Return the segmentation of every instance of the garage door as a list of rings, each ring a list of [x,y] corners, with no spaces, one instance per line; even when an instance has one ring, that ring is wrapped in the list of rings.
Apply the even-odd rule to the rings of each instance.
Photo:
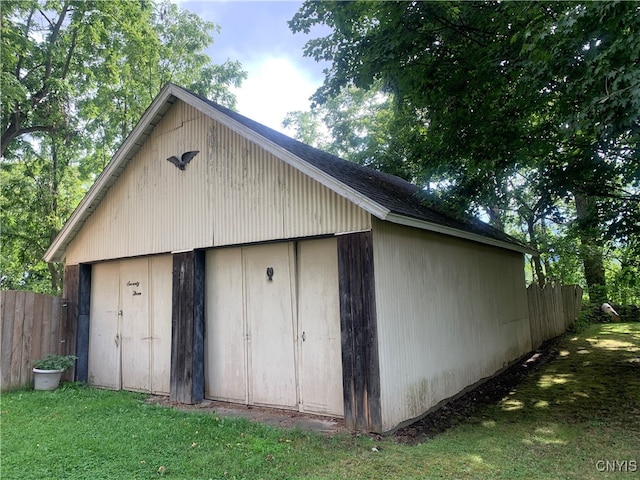
[[[343,414],[341,351],[336,240],[327,239],[212,250],[207,253],[206,290],[207,323],[205,353],[205,397],[253,405],[263,405],[336,415]]]
[[[168,395],[170,386],[172,259],[169,255],[156,257],[125,260],[92,265],[92,277],[89,340],[89,382],[94,385],[107,388],[140,391]]]

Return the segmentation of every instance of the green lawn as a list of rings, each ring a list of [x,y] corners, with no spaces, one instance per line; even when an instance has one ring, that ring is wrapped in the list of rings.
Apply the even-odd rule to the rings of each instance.
[[[584,333],[563,338],[559,356],[534,373],[498,404],[487,407],[464,423],[419,446],[405,446],[390,439],[378,440],[364,436],[343,435],[331,438],[300,431],[287,431],[238,419],[223,418],[205,413],[188,413],[145,403],[145,395],[89,389],[71,383],[54,392],[19,391],[1,395],[1,479],[144,479],[164,477],[178,479],[284,479],[289,478],[332,479],[495,478],[499,479],[638,478],[640,471],[640,324],[591,325]]]

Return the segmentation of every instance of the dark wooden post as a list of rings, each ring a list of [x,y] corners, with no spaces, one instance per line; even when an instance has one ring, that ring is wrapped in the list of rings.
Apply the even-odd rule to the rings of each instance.
[[[172,322],[172,344],[170,394],[170,400],[181,403],[192,404],[202,401],[204,397],[204,305],[205,283],[205,253],[202,249],[174,254],[173,259]]]
[[[78,358],[76,363],[75,380],[83,382],[88,382],[89,331],[90,325],[91,274],[91,264],[80,264],[78,271],[78,284],[76,338],[76,342],[75,353]]]
[[[62,318],[65,325],[65,341],[66,345],[65,354],[76,354],[78,306],[79,282],[79,265],[65,265],[62,298]],[[75,367],[64,373],[64,380],[74,380],[76,372]]]
[[[343,374],[344,410],[346,427],[354,429],[381,433],[382,425],[381,418],[379,366],[375,298],[375,292],[372,235],[370,231],[338,236],[338,261]]]

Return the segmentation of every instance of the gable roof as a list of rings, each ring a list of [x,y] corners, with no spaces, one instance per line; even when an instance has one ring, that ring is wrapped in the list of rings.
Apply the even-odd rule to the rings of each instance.
[[[44,258],[47,262],[61,261],[68,246],[109,189],[121,175],[128,163],[143,145],[154,128],[176,101],[183,101],[231,129],[255,142],[282,160],[318,181],[326,187],[356,204],[379,219],[449,235],[524,253],[532,253],[532,250],[512,237],[476,219],[461,220],[425,204],[423,191],[418,187],[398,177],[352,163],[291,138],[229,109],[174,84],[167,84],[146,111],[137,125],[124,142],[75,210],[45,253]]]

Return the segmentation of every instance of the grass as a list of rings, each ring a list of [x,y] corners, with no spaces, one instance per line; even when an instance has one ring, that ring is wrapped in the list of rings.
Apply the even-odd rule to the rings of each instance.
[[[378,439],[366,436],[338,436],[329,439],[313,433],[281,430],[265,425],[203,413],[187,413],[145,403],[145,395],[90,389],[71,383],[54,392],[17,391],[1,396],[1,479],[150,479],[162,477],[177,479],[374,479],[454,478],[467,479],[547,479],[634,478],[640,471],[640,324],[626,324],[593,325],[580,334],[566,336],[559,345],[559,355],[528,378],[499,403],[481,410],[475,417],[421,445],[407,447],[390,438]]]

